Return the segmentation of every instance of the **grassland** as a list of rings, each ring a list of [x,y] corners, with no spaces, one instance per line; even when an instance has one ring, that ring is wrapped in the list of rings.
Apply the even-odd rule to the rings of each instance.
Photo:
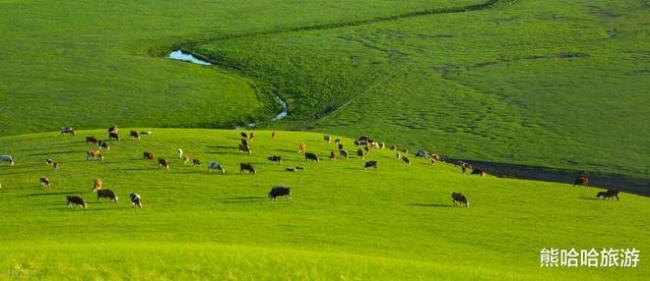
[[[636,177],[647,189],[650,176],[650,153],[647,91],[650,87],[648,45],[648,4],[637,1],[506,1],[485,10],[462,13],[437,14],[338,28],[297,32],[292,30],[267,35],[217,39],[187,46],[189,50],[202,54],[243,75],[273,86],[276,91],[288,99],[293,117],[282,125],[286,128],[333,132],[343,134],[369,134],[417,148],[424,148],[457,158],[568,169],[577,171],[595,171]]]
[[[152,129],[154,133],[139,142],[128,140],[114,142],[104,162],[86,161],[84,152],[89,146],[82,141],[86,135],[104,136],[105,130],[79,132],[78,137],[62,137],[56,132],[0,137],[0,148],[16,157],[16,166],[0,166],[0,234],[0,279],[37,279],[50,280],[73,279],[148,280],[152,279],[277,280],[508,280],[643,280],[648,273],[647,267],[594,269],[539,268],[539,251],[544,247],[570,248],[637,247],[643,253],[648,250],[648,198],[624,193],[620,202],[593,200],[597,189],[560,184],[464,175],[454,166],[441,163],[432,166],[428,161],[417,159],[409,166],[399,162],[390,151],[372,151],[366,159],[379,161],[379,170],[363,170],[363,160],[356,158],[316,163],[306,162],[297,151],[297,143],[305,142],[310,150],[324,158],[336,145],[323,142],[321,134],[282,131],[272,140],[268,131],[257,131],[251,156],[236,151],[240,132],[224,130]],[[205,167],[184,166],[175,156],[178,147],[197,159],[218,161],[226,167],[226,175],[207,174]],[[118,203],[96,202],[90,187],[97,176],[121,198]],[[272,185],[288,185],[294,189],[293,200],[271,203],[265,196]],[[67,194],[79,194],[89,201],[87,210],[71,210],[64,207]],[[144,150],[172,160],[171,170],[160,170],[155,163],[140,159]],[[470,200],[471,208],[452,208],[449,196],[452,191],[464,192]],[[144,208],[136,210],[129,205],[127,194],[137,191],[144,199]],[[240,161],[256,163],[257,175],[239,174],[237,168]],[[54,186],[48,190],[38,186],[39,176],[49,176]],[[276,166],[264,158],[272,154],[283,155],[284,163]],[[61,170],[57,172],[43,162],[46,157],[61,162]],[[294,173],[286,172],[284,167],[302,165],[306,170]],[[351,148],[352,140],[343,137],[343,143]]]
[[[178,44],[190,41],[200,41],[218,36],[351,20],[475,2],[471,0],[453,1],[448,0],[428,1],[338,1],[335,6],[327,1],[264,0],[248,1],[165,1],[155,0],[118,2],[76,1],[38,1],[0,1],[0,118],[0,130],[3,135],[20,133],[50,131],[63,126],[93,128],[109,126],[113,123],[135,126],[191,127],[232,127],[245,124],[255,119],[268,120],[277,109],[277,104],[268,95],[258,95],[253,82],[231,74],[221,73],[217,70],[164,59],[165,55]]]

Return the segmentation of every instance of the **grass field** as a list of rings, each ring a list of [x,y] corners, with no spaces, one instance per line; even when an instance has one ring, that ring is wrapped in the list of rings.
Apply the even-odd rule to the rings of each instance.
[[[0,146],[16,158],[16,166],[0,165],[0,213],[1,217],[0,279],[62,279],[147,280],[151,279],[312,280],[643,280],[649,272],[642,262],[639,268],[568,269],[539,267],[539,251],[545,247],[568,248],[636,247],[642,254],[648,250],[648,198],[622,193],[620,202],[593,200],[598,189],[561,184],[465,175],[452,165],[415,159],[411,165],[402,164],[389,150],[371,151],[366,160],[378,160],[379,170],[363,170],[363,160],[355,157],[330,161],[325,157],[336,145],[323,142],[321,134],[279,131],[276,139],[271,139],[269,131],[256,131],[252,155],[243,154],[234,149],[239,142],[239,131],[219,130],[153,129],[153,135],[144,137],[141,142],[126,140],[114,142],[104,161],[86,161],[84,152],[90,147],[82,141],[86,135],[104,136],[106,130],[82,131],[75,137],[59,136],[58,132],[2,137]],[[205,167],[184,166],[176,156],[176,148],[183,148],[186,154],[204,161],[213,160],[225,165],[226,175],[208,174]],[[98,177],[121,198],[118,203],[96,202],[91,191],[93,179]],[[294,189],[293,200],[270,202],[265,196],[272,185],[288,185]],[[140,159],[144,150],[172,160],[170,170],[159,169],[154,162]],[[67,194],[79,194],[89,202],[87,209],[66,209],[65,198]],[[297,145],[302,142],[324,159],[319,163],[306,162],[297,151]],[[453,191],[466,193],[471,208],[451,208],[450,195]],[[240,174],[237,168],[240,162],[256,163],[257,175]],[[127,200],[130,192],[142,194],[144,209],[134,209]],[[48,176],[53,183],[50,190],[38,186],[39,176]],[[46,157],[61,162],[61,170],[57,172],[43,162]],[[277,166],[264,158],[273,154],[281,155],[285,161]],[[306,169],[292,174],[283,168],[301,165]],[[353,141],[343,137],[343,142],[350,150]]]
[[[650,86],[648,47],[648,5],[638,1],[503,1],[489,9],[465,13],[436,14],[348,27],[300,32],[293,31],[268,35],[216,40],[186,47],[215,59],[249,77],[275,85],[277,91],[288,98],[293,119],[285,126],[346,134],[371,134],[385,139],[440,152],[452,157],[487,161],[619,174],[638,177],[650,186],[650,144],[647,140],[649,102],[646,95]]]

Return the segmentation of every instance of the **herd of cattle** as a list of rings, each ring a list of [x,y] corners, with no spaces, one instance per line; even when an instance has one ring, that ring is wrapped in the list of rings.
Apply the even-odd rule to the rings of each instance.
[[[377,142],[366,136],[361,136],[354,143],[358,157],[364,160],[369,153],[376,149],[385,149],[385,143]],[[86,143],[97,147],[89,149],[86,153],[87,160],[105,160],[101,150],[110,150],[109,142],[99,139],[94,136],[87,136]],[[114,202],[118,202],[118,197],[112,190],[103,188],[103,180],[95,179],[92,192],[96,193],[98,201],[105,198]],[[286,186],[273,186],[268,194],[268,198],[275,202],[277,197],[285,197],[290,200],[292,193],[291,188]],[[255,137],[254,133],[241,132],[241,141],[238,148],[241,152],[252,154],[251,143]],[[463,174],[471,170],[470,175],[478,175],[482,177],[488,175],[485,171],[473,168],[471,164],[459,160],[455,165],[460,168]],[[330,152],[329,159],[335,161],[338,157],[348,159],[350,155],[340,139],[335,139],[338,149],[338,154],[334,151]],[[308,151],[305,142],[298,145],[298,152],[303,154],[306,161],[320,162],[318,155]],[[66,197],[68,207],[87,207],[86,201],[78,195],[70,195]],[[408,165],[412,162],[408,157],[408,149],[399,150],[394,144],[390,149],[394,152],[397,159]],[[451,196],[453,206],[459,205],[469,207],[469,201],[463,193],[453,192]],[[199,159],[190,159],[180,147],[177,151],[178,158],[185,164],[190,164],[201,167],[202,163]],[[419,150],[414,156],[430,160],[432,164],[444,160],[438,155]],[[608,189],[597,193],[597,198],[608,199],[615,198],[619,200],[619,190]],[[215,171],[225,175],[226,171],[221,164],[215,161],[207,161],[207,173]],[[110,141],[120,141],[119,130],[117,126],[113,126],[108,129],[108,137]],[[247,172],[255,175],[256,169],[253,163],[240,163],[240,173]],[[141,141],[141,135],[151,135],[152,131],[140,131],[130,130],[129,137],[134,140]],[[142,200],[140,195],[132,192],[129,197],[133,206],[137,208],[142,208]],[[572,185],[589,186],[589,179],[585,176],[578,176]],[[12,167],[15,163],[14,158],[10,155],[0,155],[0,165],[6,162]],[[159,168],[170,169],[170,160],[163,158],[157,158]],[[376,160],[370,160],[364,162],[364,169],[377,169],[378,165]],[[67,127],[60,129],[61,135],[76,136],[74,129]],[[282,157],[278,155],[272,155],[266,158],[274,164],[282,163]],[[143,160],[156,160],[154,152],[147,151],[143,153]],[[60,164],[52,159],[46,159],[46,164],[53,167],[56,171],[60,169]],[[46,177],[40,177],[40,183],[42,187],[50,187],[52,182]],[[294,172],[303,169],[303,166],[286,167],[286,171]],[[332,139],[328,134],[323,137],[324,142],[330,143]],[[277,134],[273,131],[270,138],[275,138]]]

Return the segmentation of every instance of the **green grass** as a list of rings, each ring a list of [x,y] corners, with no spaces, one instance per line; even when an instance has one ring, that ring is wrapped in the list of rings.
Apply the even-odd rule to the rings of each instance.
[[[3,135],[30,132],[50,131],[63,126],[90,128],[109,126],[113,123],[136,126],[191,127],[220,127],[233,128],[237,125],[243,125],[255,119],[268,120],[278,108],[272,97],[256,93],[251,81],[214,69],[163,59],[175,46],[190,41],[199,41],[229,34],[249,33],[275,29],[371,18],[378,16],[474,2],[479,0],[438,0],[434,2],[421,0],[405,3],[396,0],[374,1],[339,1],[334,5],[328,1],[265,0],[245,1],[169,1],[153,0],[121,2],[75,1],[36,1],[0,1],[0,116],[0,130]]]
[[[647,90],[650,86],[648,45],[648,5],[637,0],[615,2],[605,1],[504,1],[491,9],[465,13],[437,14],[342,28],[273,34],[269,35],[216,40],[186,47],[214,59],[263,85],[269,85],[289,100],[292,117],[282,126],[292,129],[306,129],[352,135],[369,134],[417,148],[424,148],[458,158],[619,174],[636,177],[647,183],[650,177],[650,152]]]
[[[257,131],[251,156],[236,151],[240,131],[217,130],[153,129],[153,135],[144,137],[141,142],[126,140],[114,142],[104,162],[87,161],[83,152],[90,147],[82,141],[86,135],[104,136],[106,130],[82,131],[75,137],[59,136],[58,132],[0,137],[1,153],[11,153],[16,159],[16,166],[0,166],[0,234],[0,279],[111,279],[147,280],[151,279],[278,280],[599,280],[643,280],[648,273],[643,257],[648,248],[648,198],[622,193],[620,202],[592,200],[598,189],[577,187],[563,184],[464,175],[454,166],[440,163],[433,166],[423,159],[415,159],[411,165],[401,164],[389,150],[371,152],[366,158],[379,161],[379,170],[362,170],[363,160],[356,158],[316,163],[305,162],[297,151],[297,145],[305,141],[309,149],[324,158],[336,145],[323,142],[321,134],[280,131],[273,141],[268,131]],[[640,248],[642,262],[638,268],[576,269],[546,269],[538,267],[539,252],[543,247],[572,248]],[[205,167],[184,166],[175,155],[178,147],[197,159],[220,161],[227,170],[225,175],[208,174]],[[118,203],[96,202],[91,191],[93,179],[98,177],[121,198]],[[294,189],[293,201],[270,202],[265,196],[272,185],[288,185]],[[154,162],[140,159],[144,150],[172,160],[171,170],[160,170]],[[71,210],[64,207],[67,194],[77,194],[89,201],[87,210]],[[471,202],[471,208],[451,208],[450,194],[453,190],[465,193]],[[240,162],[256,162],[257,175],[239,174],[237,167]],[[144,208],[136,210],[130,206],[127,195],[136,191],[143,196]],[[39,187],[37,179],[47,175],[54,183],[50,191]],[[272,154],[281,155],[286,161],[278,166],[264,159]],[[61,162],[59,173],[44,164],[45,157]],[[285,172],[284,167],[302,165],[306,170],[295,173]],[[343,143],[350,149],[352,140],[343,137]]]

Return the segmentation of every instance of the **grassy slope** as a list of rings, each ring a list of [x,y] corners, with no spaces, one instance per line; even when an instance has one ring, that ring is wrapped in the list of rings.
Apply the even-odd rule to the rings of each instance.
[[[254,118],[268,119],[278,105],[268,96],[257,96],[248,82],[230,74],[218,73],[213,69],[162,59],[163,55],[178,43],[230,34],[256,32],[281,28],[368,18],[400,12],[408,12],[426,8],[450,6],[459,2],[450,0],[428,1],[339,1],[334,6],[326,1],[266,0],[244,1],[163,1],[157,0],[109,2],[85,0],[78,1],[0,1],[0,126],[3,135],[30,132],[49,131],[62,126],[89,127],[107,126],[112,122],[136,126],[203,127],[223,126],[232,127]],[[464,0],[460,3],[466,3],[474,0]]]
[[[273,85],[292,102],[294,121],[284,125],[289,128],[308,128],[339,133],[370,134],[415,147],[422,147],[460,158],[626,174],[648,179],[650,174],[650,152],[647,90],[650,86],[648,72],[648,5],[631,0],[614,2],[607,1],[510,1],[513,5],[472,13],[427,16],[346,28],[217,41],[196,46],[197,51],[243,69],[243,74]]]
[[[650,233],[648,198],[623,193],[621,202],[593,200],[596,188],[574,188],[570,185],[463,175],[454,166],[442,164],[433,166],[418,158],[409,166],[397,162],[390,151],[372,152],[367,158],[380,161],[378,171],[363,171],[361,158],[307,164],[296,151],[298,142],[306,142],[309,150],[324,156],[335,146],[322,142],[322,136],[314,133],[279,132],[277,139],[271,140],[267,131],[258,131],[251,157],[233,149],[239,141],[238,131],[153,129],[154,134],[138,142],[127,140],[114,143],[104,162],[89,162],[84,159],[84,135],[104,135],[104,130],[82,132],[76,137],[63,137],[54,132],[0,138],[1,153],[12,153],[18,162],[14,167],[0,166],[0,218],[0,280],[24,277],[51,279],[162,279],[309,280],[433,280],[469,279],[474,280],[642,280],[649,272],[643,265],[636,269],[539,269],[538,251],[544,247],[570,248],[637,247],[644,253],[650,249],[647,238]],[[227,175],[208,175],[203,168],[184,166],[173,156],[180,146],[189,155],[204,160],[217,160],[226,166]],[[116,204],[92,200],[91,185],[95,177],[103,178],[106,186],[116,191],[121,200]],[[295,189],[294,200],[271,203],[264,197],[271,185],[286,184]],[[90,202],[87,210],[67,210],[64,205],[65,194],[80,194]],[[160,170],[154,163],[139,159],[145,150],[173,160],[171,170]],[[453,191],[465,192],[471,203],[471,208],[450,208],[449,194]],[[258,175],[241,175],[235,170],[239,162],[257,162]],[[145,208],[137,210],[130,208],[127,194],[136,191],[143,196]],[[49,176],[53,182],[52,190],[43,190],[38,185],[39,176]],[[270,154],[280,154],[286,159],[282,165],[274,165],[263,159]],[[45,157],[62,162],[61,172],[55,172],[44,164]],[[284,172],[284,166],[303,165],[305,170],[298,173]],[[351,140],[344,139],[345,146],[351,147]]]

